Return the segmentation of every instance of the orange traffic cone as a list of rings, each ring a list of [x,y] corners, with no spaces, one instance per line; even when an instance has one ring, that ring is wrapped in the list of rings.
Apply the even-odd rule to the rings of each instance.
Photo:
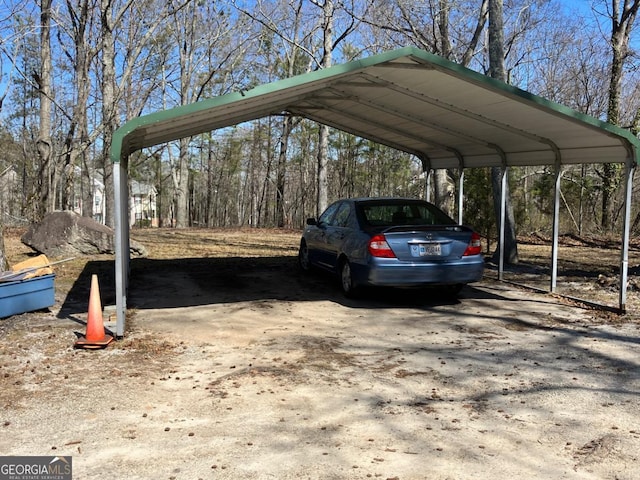
[[[97,274],[92,275],[87,322],[86,332],[85,336],[79,337],[74,344],[74,348],[96,349],[103,348],[113,341],[113,336],[106,334],[103,321],[102,312],[102,307],[100,297]]]

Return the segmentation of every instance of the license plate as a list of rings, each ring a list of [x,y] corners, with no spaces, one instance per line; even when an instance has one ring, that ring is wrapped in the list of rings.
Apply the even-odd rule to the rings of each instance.
[[[414,257],[433,256],[437,256],[441,255],[441,243],[430,243],[426,244],[411,244],[411,255]]]

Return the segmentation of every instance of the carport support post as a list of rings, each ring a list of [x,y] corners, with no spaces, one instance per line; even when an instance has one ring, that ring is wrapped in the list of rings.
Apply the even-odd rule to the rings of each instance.
[[[500,214],[499,251],[499,260],[498,279],[502,282],[504,279],[504,267],[505,233],[506,203],[506,184],[508,176],[508,167],[504,162],[501,171],[502,175],[501,180]]]
[[[464,158],[460,152],[456,151],[455,153],[459,163],[458,168],[459,172],[458,191],[458,198],[457,202],[458,210],[458,222],[461,226],[463,223],[464,184],[464,169],[465,165]]]
[[[463,167],[460,167],[459,179],[458,194],[458,223],[463,225],[463,216],[464,182],[464,174],[465,172]]]
[[[623,224],[623,232],[621,252],[620,275],[619,298],[619,308],[623,313],[626,309],[627,284],[628,274],[628,261],[630,234],[630,222],[632,198],[633,180],[633,176],[635,171],[636,163],[634,160],[627,162],[625,181],[625,202]]]
[[[551,271],[550,290],[553,294],[556,290],[557,284],[558,245],[559,231],[559,214],[560,202],[561,184],[562,168],[558,162],[555,167],[554,198],[553,223],[552,244],[552,260]]]
[[[124,335],[125,325],[126,299],[126,295],[128,279],[129,259],[129,252],[128,211],[127,213],[128,200],[127,161],[125,159],[114,165],[113,173],[114,189],[115,196],[114,203],[115,217],[114,221],[115,267],[116,293],[116,337],[121,339]]]

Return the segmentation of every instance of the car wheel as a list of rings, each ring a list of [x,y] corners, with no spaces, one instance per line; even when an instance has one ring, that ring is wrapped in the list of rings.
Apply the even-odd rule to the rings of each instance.
[[[311,266],[309,258],[309,252],[307,247],[306,242],[302,241],[299,248],[298,258],[298,262],[300,269],[304,272],[308,272],[311,270]]]
[[[357,289],[355,285],[353,280],[353,276],[350,264],[348,260],[344,259],[341,264],[340,269],[340,283],[343,294],[348,297],[354,297],[356,293]]]

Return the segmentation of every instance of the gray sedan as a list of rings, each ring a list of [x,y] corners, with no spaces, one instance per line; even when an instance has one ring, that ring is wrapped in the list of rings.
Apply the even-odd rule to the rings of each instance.
[[[482,278],[484,267],[480,236],[470,228],[457,223],[434,205],[423,200],[400,198],[360,198],[339,200],[329,206],[318,219],[309,218],[301,239],[298,258],[300,267],[305,271],[317,268],[337,273],[342,289],[346,296],[351,296],[360,288],[366,286],[411,287],[440,286],[449,293],[457,294],[464,284],[478,281]]]

